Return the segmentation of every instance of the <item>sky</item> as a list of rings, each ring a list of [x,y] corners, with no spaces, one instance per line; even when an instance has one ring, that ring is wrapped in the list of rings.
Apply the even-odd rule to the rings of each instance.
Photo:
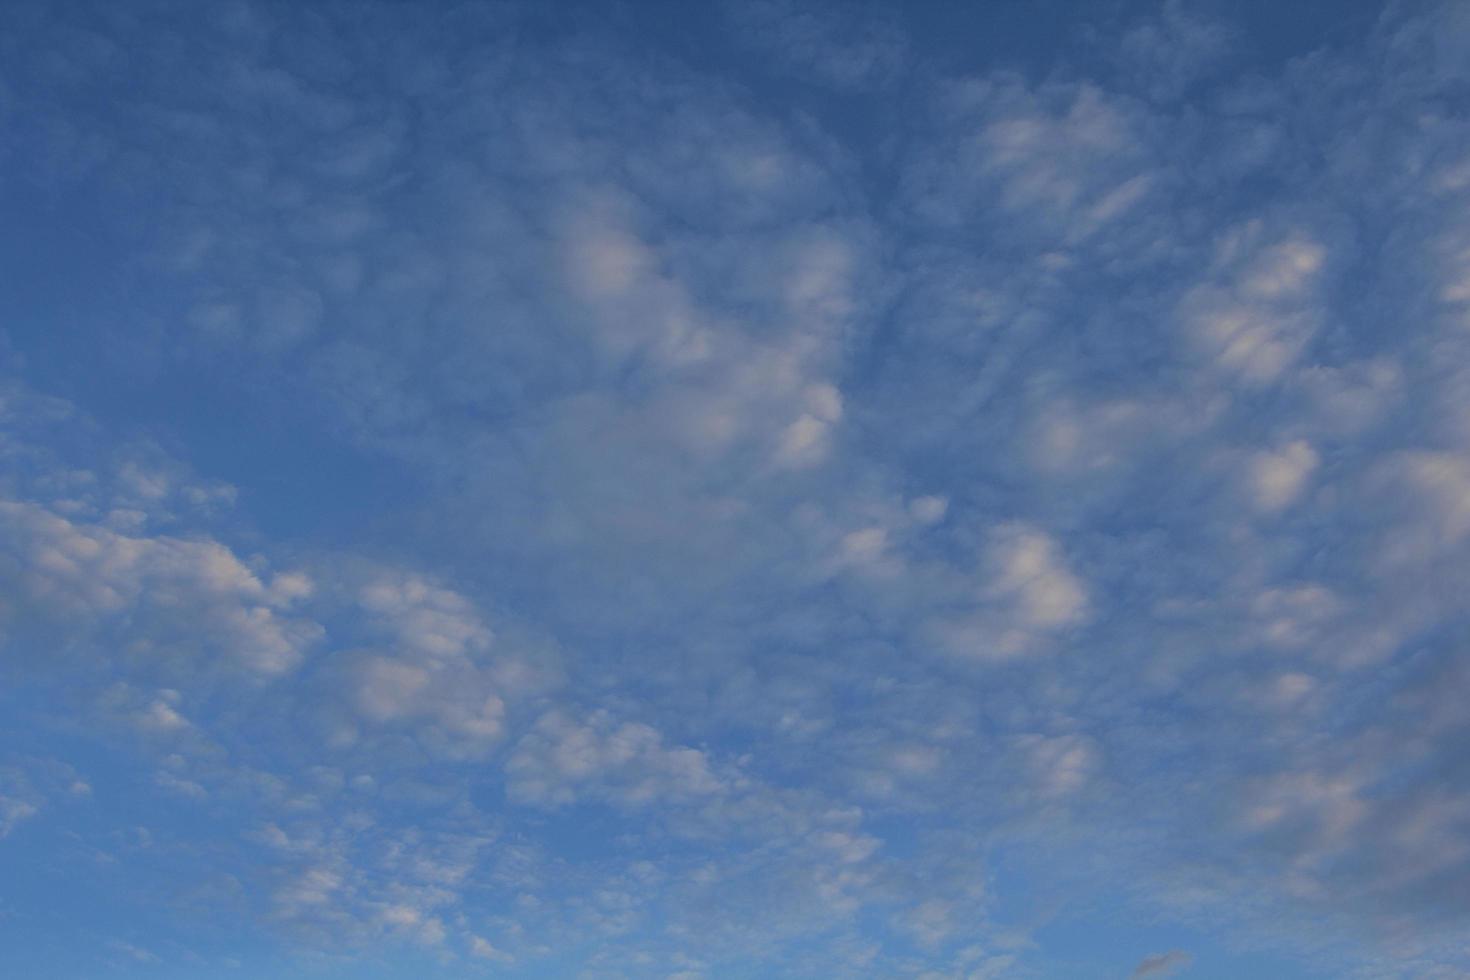
[[[0,4],[0,977],[278,980],[488,978],[864,978],[1069,980],[1470,978],[1470,3],[1070,1],[362,2],[6,0]]]

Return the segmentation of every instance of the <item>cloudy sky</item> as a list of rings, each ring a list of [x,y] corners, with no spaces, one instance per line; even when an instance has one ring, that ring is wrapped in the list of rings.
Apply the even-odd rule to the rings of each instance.
[[[1470,966],[1470,4],[1447,2],[679,2],[464,3],[7,0],[0,8],[0,975],[42,978],[1061,978],[1465,978]]]

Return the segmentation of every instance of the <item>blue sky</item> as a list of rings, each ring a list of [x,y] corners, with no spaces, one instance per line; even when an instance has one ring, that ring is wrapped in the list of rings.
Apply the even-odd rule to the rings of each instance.
[[[1470,660],[1470,8],[1464,3],[530,3],[12,2],[0,20],[0,972],[22,977],[457,978],[1452,978],[1470,976]]]

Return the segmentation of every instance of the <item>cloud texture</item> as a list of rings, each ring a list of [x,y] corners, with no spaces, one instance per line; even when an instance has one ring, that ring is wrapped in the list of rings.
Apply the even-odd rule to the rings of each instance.
[[[1470,11],[1458,1],[1306,10],[1310,36],[1267,11],[1173,1],[1119,12],[1046,1],[1060,26],[1043,36],[996,5],[626,4],[21,3],[0,29],[0,363],[0,880],[0,968],[25,975],[692,977],[1462,976],[1469,969],[1470,839],[1465,598],[1470,570]]]

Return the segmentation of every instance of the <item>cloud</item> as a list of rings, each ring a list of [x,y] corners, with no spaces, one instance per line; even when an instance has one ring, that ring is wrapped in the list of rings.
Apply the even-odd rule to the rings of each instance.
[[[1183,951],[1175,950],[1170,952],[1148,956],[1141,960],[1129,976],[1138,978],[1170,975],[1187,966],[1192,962],[1192,957]]]
[[[531,5],[468,7],[423,19],[392,7],[231,8],[216,19],[27,8],[0,46],[4,180],[47,212],[19,211],[7,364],[75,402],[0,383],[0,735],[38,758],[66,754],[96,779],[27,762],[0,765],[0,832],[102,909],[120,881],[149,913],[185,900],[204,922],[259,929],[262,951],[330,950],[356,968],[408,956],[428,971],[567,969],[612,975],[1004,976],[1101,957],[1073,910],[1107,905],[1122,919],[1204,928],[1217,943],[1327,974],[1454,971],[1463,965],[1467,827],[1463,648],[1470,434],[1465,123],[1454,110],[1464,78],[1459,8],[1436,4],[1338,23],[1332,46],[1284,59],[1264,26],[1172,1],[1122,19],[1095,10],[1059,35],[1014,37],[996,12],[895,11],[786,2],[685,10],[655,31],[631,5],[563,29]],[[953,46],[982,27],[1009,65]],[[1057,895],[1056,929],[1017,927]],[[1168,952],[1142,961],[1137,977],[1184,966]],[[149,948],[197,952],[194,937],[156,936]],[[96,229],[79,260],[70,228]]]
[[[1028,763],[1035,773],[1035,784],[1040,795],[1046,799],[1060,799],[1079,792],[1093,779],[1100,766],[1099,752],[1088,738],[1076,736],[1052,736],[1026,735],[1017,740]]]
[[[1112,49],[1125,72],[1133,76],[1148,96],[1162,100],[1176,100],[1193,86],[1218,76],[1231,54],[1239,50],[1242,39],[1240,30],[1225,22],[1211,18],[1201,6],[1174,0],[1159,5],[1157,16],[1147,16],[1123,34]]]
[[[513,957],[501,951],[480,936],[474,936],[471,940],[470,951],[473,956],[480,959],[503,962],[513,962]]]
[[[71,765],[57,759],[8,753],[0,758],[0,846],[26,824],[53,806],[84,801],[91,795],[91,788]]]
[[[975,612],[935,621],[930,628],[938,642],[951,652],[981,659],[1004,660],[1041,651],[1047,647],[1050,638],[1086,621],[1089,605],[1086,587],[1067,567],[1056,540],[1038,529],[1020,524],[1006,524],[991,530],[984,560],[984,571],[976,595],[978,602]]]
[[[151,631],[134,637],[132,650],[179,656],[178,648],[168,640],[170,633],[203,631],[211,645],[247,669],[268,675],[290,670],[323,632],[317,623],[290,615],[290,608],[307,584],[297,573],[276,581],[262,578],[226,547],[212,540],[128,536],[95,524],[74,522],[35,504],[0,500],[0,521],[9,543],[2,572],[12,589],[28,597],[28,609],[41,611],[72,628],[88,628],[116,619],[150,621]]]
[[[1156,180],[1150,158],[1149,122],[1132,106],[1091,84],[1055,83],[1033,91],[1018,78],[1003,75],[957,82],[936,101],[935,140],[903,175],[915,214],[941,227],[980,217],[1003,219],[1027,218],[1024,227],[1012,227],[1010,248],[1038,245],[1056,247],[1079,245],[1126,217],[1152,193]]]
[[[780,72],[842,91],[860,91],[891,82],[904,71],[911,56],[904,33],[882,9],[872,4],[859,4],[840,12],[828,4],[760,0],[754,3],[723,3],[721,12],[734,29],[736,42],[761,52]]]
[[[1260,222],[1253,222],[1224,235],[1217,247],[1214,264],[1221,282],[1197,287],[1184,297],[1180,312],[1198,349],[1219,368],[1252,384],[1268,383],[1283,373],[1302,353],[1317,328],[1311,296],[1328,257],[1325,247],[1306,235],[1290,234],[1272,242]]]
[[[1251,460],[1249,480],[1257,506],[1268,511],[1276,511],[1290,504],[1302,491],[1307,480],[1319,464],[1320,459],[1309,443],[1299,439],[1277,452],[1260,452]]]
[[[24,821],[34,816],[39,810],[39,806],[30,800],[22,798],[12,792],[0,796],[0,839],[9,836],[12,831]]]
[[[509,792],[517,801],[543,806],[561,806],[583,799],[603,799],[625,806],[686,802],[721,793],[724,788],[704,752],[689,747],[665,747],[663,738],[653,727],[635,722],[619,722],[606,712],[597,710],[581,721],[561,711],[544,715],[518,744],[506,764]]]

